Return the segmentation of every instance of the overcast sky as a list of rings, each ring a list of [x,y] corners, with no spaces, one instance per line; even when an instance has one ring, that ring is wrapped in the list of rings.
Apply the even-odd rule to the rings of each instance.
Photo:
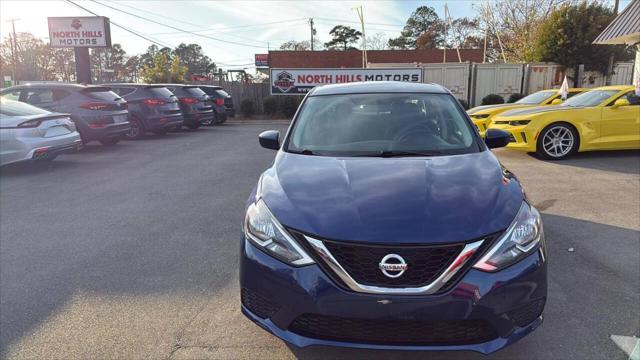
[[[475,10],[482,0],[433,1],[176,1],[139,0],[132,1],[97,0],[93,1],[74,1],[99,15],[109,17],[111,21],[159,42],[174,47],[182,42],[200,44],[207,55],[224,68],[252,68],[255,53],[266,53],[268,48],[276,49],[287,40],[308,40],[310,34],[308,18],[314,17],[318,37],[322,43],[329,40],[328,31],[337,24],[350,25],[359,29],[358,19],[353,7],[363,5],[367,36],[382,32],[389,37],[397,37],[408,16],[420,5],[433,6],[442,18],[446,2],[453,17],[475,16]],[[28,31],[41,38],[48,38],[47,17],[64,16],[91,16],[91,14],[63,0],[0,0],[0,35],[3,39],[11,29],[10,18],[19,18],[15,23],[17,32]],[[149,41],[133,35],[112,24],[112,42],[121,44],[129,55],[141,53],[150,45]],[[208,38],[184,32],[165,26],[146,21],[113,9],[107,6],[152,19],[166,25],[212,37]],[[631,0],[621,0],[621,11]]]

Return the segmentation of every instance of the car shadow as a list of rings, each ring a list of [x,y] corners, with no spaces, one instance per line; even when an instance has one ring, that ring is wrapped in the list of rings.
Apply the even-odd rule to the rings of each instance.
[[[31,161],[27,161],[10,164],[0,167],[0,178],[5,177],[10,177],[30,175],[37,175],[60,171],[65,171],[78,165],[77,163],[70,161],[65,161],[63,156],[68,155],[67,154],[58,157],[51,162]]]
[[[554,161],[543,160],[543,161],[555,164],[606,171],[610,171],[631,174],[640,174],[640,150],[623,150],[621,151],[599,151],[578,153],[564,160]]]

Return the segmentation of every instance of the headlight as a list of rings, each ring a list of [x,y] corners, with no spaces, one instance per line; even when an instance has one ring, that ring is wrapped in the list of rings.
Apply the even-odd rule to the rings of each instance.
[[[271,213],[262,199],[250,205],[246,213],[244,228],[245,236],[255,245],[276,258],[288,264],[299,266],[315,263],[288,233]]]
[[[524,201],[521,207],[513,222],[497,242],[473,267],[485,271],[493,271],[498,270],[512,264],[536,249],[538,244],[542,241],[544,236],[540,214],[536,209]]]
[[[484,119],[489,117],[491,115],[489,114],[476,114],[478,115],[473,114],[469,116],[473,117],[471,118],[478,119]]]
[[[532,120],[518,120],[514,121],[510,121],[509,124],[509,125],[513,126],[517,126],[526,125]]]

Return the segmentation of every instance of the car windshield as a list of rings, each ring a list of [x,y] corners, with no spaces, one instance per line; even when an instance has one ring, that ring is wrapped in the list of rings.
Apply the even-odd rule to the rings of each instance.
[[[107,88],[100,87],[102,88],[95,87],[97,88],[88,88],[82,91],[88,96],[93,99],[107,102],[111,102],[116,101],[121,99],[119,95]]]
[[[50,112],[34,106],[24,103],[0,98],[0,114],[7,116],[23,116],[38,115],[49,114]]]
[[[454,98],[447,94],[378,94],[335,95],[311,97],[306,100],[295,123],[288,141],[287,151],[306,154],[336,156],[396,156],[459,154],[479,151],[471,126],[457,104]]]
[[[543,91],[539,91],[529,95],[515,102],[515,103],[522,104],[539,104],[550,97],[558,93],[558,90],[547,90]]]
[[[202,96],[207,94],[204,91],[197,87],[185,87],[184,90],[187,93],[193,96]]]
[[[217,89],[216,91],[220,96],[225,97],[229,97],[229,95],[226,91],[221,89]]]
[[[577,107],[592,106],[596,106],[617,93],[617,90],[590,90],[592,91],[585,92],[575,96],[565,101],[562,105],[565,106]]]

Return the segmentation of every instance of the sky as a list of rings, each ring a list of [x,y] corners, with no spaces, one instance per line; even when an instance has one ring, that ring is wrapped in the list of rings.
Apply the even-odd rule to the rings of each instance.
[[[147,38],[172,47],[182,43],[198,43],[203,47],[204,53],[225,69],[246,69],[253,72],[254,54],[276,49],[284,42],[290,40],[308,40],[310,36],[308,19],[313,17],[319,40],[324,43],[330,39],[329,30],[338,23],[359,29],[360,24],[354,7],[362,5],[364,10],[365,28],[368,37],[381,32],[387,37],[397,37],[410,14],[419,6],[426,5],[433,7],[442,18],[446,3],[453,18],[475,16],[476,9],[484,0],[414,1],[405,0],[387,1],[252,1],[104,0],[72,0],[78,4],[99,15],[109,17],[111,21],[112,43],[120,43],[128,55],[144,53],[151,42],[119,28],[113,24],[121,25]],[[93,16],[87,12],[64,0],[0,0],[0,37],[4,39],[11,30],[10,19],[15,18],[16,32],[29,32],[48,41],[47,17],[66,16]],[[123,12],[142,16],[161,23],[150,22]],[[620,0],[621,11],[632,0]],[[614,0],[608,0],[604,3],[612,4]]]

